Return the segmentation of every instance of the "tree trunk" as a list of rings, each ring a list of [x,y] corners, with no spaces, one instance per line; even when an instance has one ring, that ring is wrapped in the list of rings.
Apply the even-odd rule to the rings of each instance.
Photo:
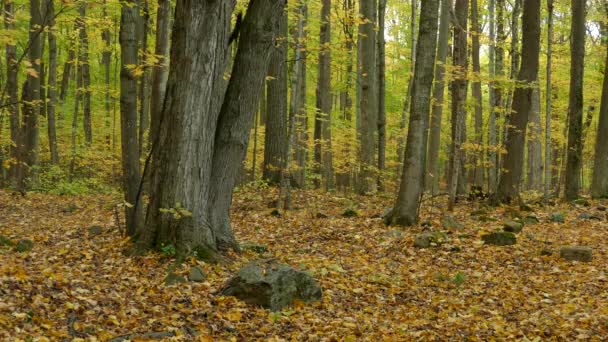
[[[77,67],[75,64],[76,54],[75,48],[76,44],[76,38],[70,36],[71,41],[69,46],[68,53],[68,58],[64,64],[63,70],[60,90],[59,97],[61,103],[65,103],[69,86],[69,82],[70,78]],[[78,24],[79,26],[78,18],[74,24],[74,31],[77,32],[79,31]]]
[[[39,132],[38,121],[38,115],[40,111],[41,100],[40,91],[40,61],[42,57],[42,49],[40,33],[43,28],[39,0],[30,0],[30,10],[29,45],[30,43],[29,54],[30,70],[27,77],[27,96],[23,96],[28,100],[24,105],[23,119],[24,123],[23,131],[24,141],[23,145],[24,151],[23,155],[25,164],[23,170],[19,189],[22,190],[36,182],[36,176],[35,167],[38,163]]]
[[[340,95],[340,108],[343,114],[343,118],[348,122],[352,121],[352,106],[353,102],[350,93],[353,82],[353,51],[355,15],[354,11],[355,9],[354,0],[343,0],[345,16],[343,26],[343,32],[345,36],[345,47],[347,56],[347,61],[345,79],[345,86]]]
[[[451,85],[452,89],[452,142],[450,151],[448,192],[449,192],[448,210],[452,211],[455,203],[458,187],[458,183],[461,183],[461,165],[464,159],[461,147],[465,140],[466,135],[464,131],[466,119],[466,100],[467,86],[466,73],[468,65],[467,54],[467,38],[468,0],[456,0],[455,7],[454,42],[453,57],[454,71],[453,80]]]
[[[568,142],[565,187],[565,200],[573,200],[579,197],[581,181],[582,153],[583,148],[582,141],[583,99],[583,85],[584,71],[585,49],[585,36],[586,32],[585,21],[585,0],[571,0],[572,17],[571,28],[571,64],[570,81],[569,114]]]
[[[281,172],[285,169],[287,133],[287,46],[287,15],[283,13],[280,19],[280,27],[279,38],[272,54],[272,59],[270,63],[269,76],[273,79],[267,80],[267,113],[266,132],[264,146],[263,179],[271,184],[279,185]]]
[[[360,166],[359,177],[357,186],[359,194],[373,193],[376,189],[376,179],[374,170],[375,150],[375,141],[374,137],[377,126],[377,95],[374,91],[376,62],[376,37],[373,20],[376,9],[374,5],[375,1],[367,0],[360,0],[360,4],[359,9],[361,18],[365,20],[359,24],[359,45],[360,71],[359,69],[361,93],[359,98],[360,106],[360,128],[361,132],[360,145]]]
[[[407,113],[409,111],[413,84],[413,77],[415,70],[417,42],[416,37],[417,26],[416,17],[418,0],[411,0],[411,51],[411,75],[409,79],[404,105],[401,113],[400,126],[400,133],[397,149],[397,155],[399,162],[399,166],[403,165],[404,151],[406,140],[406,135]],[[401,173],[400,169],[399,173]]]
[[[79,21],[79,33],[80,41],[79,54],[80,52],[78,67],[81,69],[83,92],[82,96],[83,100],[83,125],[85,136],[85,142],[88,147],[92,144],[91,104],[91,92],[90,87],[91,83],[89,62],[88,39],[86,28],[86,7],[87,5],[84,1],[79,8],[79,12],[80,16]]]
[[[295,116],[295,130],[294,135],[295,161],[297,165],[297,169],[291,172],[293,183],[300,188],[304,188],[306,181],[307,148],[308,136],[308,121],[306,105],[306,36],[307,14],[307,5],[305,0],[300,0],[297,10],[297,26],[294,32],[295,47],[294,54],[295,58],[294,73],[294,77],[292,81],[292,88],[290,110]]]
[[[253,116],[259,100],[275,36],[278,32],[279,21],[284,19],[284,1],[258,0],[251,2],[241,26],[241,36],[230,80],[227,86],[223,76],[230,55],[229,51],[230,19],[235,3],[230,1],[207,2],[191,0],[178,0],[173,31],[169,77],[165,102],[160,120],[159,144],[152,147],[153,161],[152,194],[145,227],[138,242],[138,250],[172,243],[181,255],[197,254],[201,258],[211,258],[219,248],[237,246],[229,221],[229,210],[235,181],[246,151]],[[192,58],[205,62],[187,63]]]
[[[400,188],[391,220],[394,224],[410,226],[417,223],[421,197],[423,190],[426,147],[429,119],[429,114],[431,103],[431,91],[433,84],[435,57],[436,57],[439,0],[422,1],[418,39],[419,45],[417,51],[410,114],[409,128]]]
[[[608,50],[607,48],[602,94],[595,148],[594,166],[592,179],[591,194],[593,198],[608,198]],[[608,43],[605,43],[605,47],[608,47]]]
[[[479,36],[482,34],[479,22],[479,12],[477,0],[471,0],[471,25],[472,47],[472,61],[473,71],[475,75],[472,84],[472,95],[474,100],[475,120],[475,148],[471,157],[474,166],[473,173],[473,183],[477,186],[483,186],[484,171],[483,162],[483,116],[482,93],[480,77],[481,77],[480,54],[480,40]]]
[[[538,79],[540,40],[540,0],[526,0],[524,4],[522,26],[523,36],[522,45],[526,47],[523,51],[521,67],[519,73],[518,82],[528,87],[516,87],[513,98],[511,119],[508,126],[506,146],[507,153],[503,160],[498,190],[493,199],[494,203],[503,202],[508,203],[519,197],[519,186],[521,182],[524,158],[524,150],[527,124],[529,114],[532,104],[531,98],[533,89],[529,86]]]
[[[530,121],[527,142],[528,153],[527,158],[527,190],[541,191],[542,187],[543,173],[542,150],[541,137],[542,131],[540,119],[540,95],[538,87],[534,87],[531,100],[532,102],[529,120]]]
[[[384,37],[385,33],[385,16],[387,1],[385,0],[379,0],[378,13],[378,25],[379,29],[378,34],[378,59],[377,63],[378,67],[378,77],[377,81],[378,85],[378,173],[378,187],[380,191],[384,190],[383,182],[386,159],[386,103],[385,99],[386,95],[385,72],[386,74],[385,49],[386,42]]]
[[[545,127],[545,149],[544,196],[545,202],[549,199],[552,180],[552,174],[551,170],[552,166],[552,156],[551,133],[552,100],[552,69],[553,25],[553,0],[547,0],[548,19],[547,20],[547,57],[546,80],[546,104]]]
[[[112,39],[110,29],[106,26],[102,32],[102,39],[104,43],[104,48],[102,54],[102,63],[104,70],[104,83],[105,87],[104,102],[104,108],[106,113],[105,118],[106,140],[106,144],[109,148],[111,145],[111,72],[112,43]],[[103,7],[103,16],[106,21],[108,19],[107,8],[107,0],[104,0]]]
[[[510,79],[514,84],[515,89],[518,85],[515,81],[518,76],[518,70],[520,65],[519,32],[519,21],[521,12],[522,2],[524,0],[514,0],[511,19],[511,43],[510,50],[511,62]],[[507,97],[506,104],[505,117],[503,129],[503,138],[502,140],[505,145],[508,138],[508,127],[510,123],[510,117],[512,113],[509,111],[512,107],[512,102],[515,90],[510,90]],[[523,171],[523,165],[521,165],[522,169]]]
[[[504,29],[504,0],[496,0],[496,35],[494,67],[494,76],[492,77],[491,100],[491,109],[489,121],[489,137],[488,141],[490,153],[489,154],[489,187],[488,191],[491,193],[496,193],[499,177],[500,154],[499,153],[501,145],[499,130],[497,122],[501,115],[503,106],[503,84],[495,79],[501,79],[504,75],[504,49],[503,45],[506,40]]]
[[[425,184],[434,196],[439,190],[439,154],[441,139],[441,125],[443,113],[444,101],[445,77],[449,38],[450,22],[450,12],[452,0],[441,0],[441,9],[437,53],[437,59],[435,69],[435,81],[433,91],[432,111],[430,121],[429,144],[428,150],[427,169]]]
[[[142,55],[140,59],[140,63],[143,70],[143,73],[140,79],[138,94],[140,104],[139,109],[139,153],[143,154],[146,145],[144,136],[150,127],[150,119],[149,115],[150,107],[149,84],[150,74],[150,70],[147,59],[149,54],[148,47],[149,21],[150,14],[149,16],[148,0],[139,0],[141,9],[141,14],[140,18],[141,24],[141,35],[140,39]]]
[[[323,0],[321,10],[320,47],[318,69],[318,79],[316,93],[316,105],[317,109],[315,119],[315,161],[320,164],[322,177],[324,181],[325,190],[329,190],[333,188],[333,173],[331,143],[331,112],[332,108],[331,95],[331,51],[330,47],[331,41],[331,0]]]
[[[132,66],[138,64],[137,22],[138,12],[133,0],[128,0],[122,5],[121,12],[120,34],[121,56],[120,89],[121,135],[123,184],[125,193],[126,211],[126,225],[128,235],[133,236],[138,231],[142,217],[142,208],[140,202],[140,192],[139,187],[141,178],[140,169],[137,123],[137,78],[133,72]]]
[[[155,56],[159,59],[157,64],[153,70],[153,79],[151,93],[150,116],[151,125],[150,138],[151,145],[158,139],[159,124],[168,78],[168,66],[171,12],[171,0],[158,0],[156,36]]]
[[[8,101],[7,106],[9,115],[10,135],[11,140],[10,149],[10,156],[12,161],[9,173],[12,180],[13,186],[18,187],[18,183],[20,179],[20,162],[22,161],[21,152],[22,148],[21,127],[21,123],[18,92],[18,85],[19,65],[17,62],[16,46],[9,41],[5,45],[6,55],[6,69],[7,77],[6,81],[7,97],[6,101]],[[11,1],[5,1],[4,6],[4,23],[7,30],[15,30],[15,4]]]
[[[56,121],[55,118],[56,94],[57,80],[57,43],[55,33],[55,21],[54,0],[46,0],[46,6],[47,10],[46,14],[49,21],[48,26],[49,61],[48,82],[47,95],[48,99],[47,108],[48,137],[49,141],[50,159],[52,164],[59,164],[59,156],[57,146]]]

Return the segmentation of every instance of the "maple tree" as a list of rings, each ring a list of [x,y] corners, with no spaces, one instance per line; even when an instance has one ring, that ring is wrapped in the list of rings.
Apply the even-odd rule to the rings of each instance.
[[[4,0],[0,36],[0,301],[0,340],[275,340],[298,339],[372,340],[521,339],[608,339],[608,308],[605,278],[608,182],[608,131],[608,4],[603,0],[403,0],[243,0],[221,1],[167,0]]]

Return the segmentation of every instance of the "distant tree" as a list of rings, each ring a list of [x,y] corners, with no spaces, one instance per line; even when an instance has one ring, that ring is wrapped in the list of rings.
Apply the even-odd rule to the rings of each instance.
[[[385,0],[379,0],[378,7],[378,37],[377,41],[378,47],[377,62],[378,108],[378,163],[377,165],[379,174],[378,177],[378,187],[381,192],[384,189],[383,182],[383,172],[386,167],[386,79],[386,73],[385,48],[386,44],[385,39],[385,20],[387,1]]]
[[[20,180],[22,140],[21,135],[21,120],[19,104],[18,89],[19,64],[17,62],[17,51],[15,43],[8,40],[5,45],[6,61],[6,84],[7,96],[5,101],[8,101],[7,106],[9,116],[11,144],[9,153],[12,159],[9,175],[12,180],[13,186],[17,187]],[[14,30],[15,26],[15,5],[13,1],[4,1],[4,22],[6,30]]]
[[[59,164],[59,154],[57,146],[57,138],[55,112],[57,97],[57,54],[58,56],[55,20],[55,13],[54,0],[45,0],[46,13],[46,17],[48,21],[48,33],[49,55],[49,68],[48,75],[47,98],[48,101],[46,106],[47,124],[48,138],[49,142],[50,158],[51,163],[55,164]]]
[[[547,0],[547,57],[546,80],[546,98],[545,132],[545,145],[544,184],[543,191],[545,200],[548,200],[550,193],[552,178],[552,174],[551,170],[552,166],[552,156],[551,133],[552,98],[552,69],[553,47],[553,15],[554,9],[553,0]]]
[[[605,62],[605,66],[601,103],[595,148],[595,153],[591,194],[595,198],[608,198],[608,51],[607,49]],[[608,48],[608,41],[603,44]],[[608,13],[608,5],[607,7],[607,15]]]
[[[474,111],[475,133],[474,137],[475,149],[471,159],[474,166],[472,171],[473,173],[473,183],[478,186],[483,186],[484,173],[482,149],[483,143],[483,109],[481,81],[478,77],[480,77],[481,70],[480,59],[480,36],[482,33],[480,24],[478,0],[471,0],[471,7],[470,11],[471,17],[471,31],[472,49],[471,53],[473,72],[477,75],[472,83],[472,94],[474,101]]]

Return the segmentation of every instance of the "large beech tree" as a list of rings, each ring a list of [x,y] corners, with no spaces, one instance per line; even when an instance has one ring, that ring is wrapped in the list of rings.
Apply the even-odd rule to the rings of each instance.
[[[231,18],[236,1],[177,0],[170,58],[170,69],[165,101],[159,123],[159,143],[152,146],[153,157],[150,200],[146,217],[146,223],[137,236],[136,253],[161,244],[173,244],[181,255],[196,253],[201,257],[209,257],[221,248],[238,248],[229,221],[229,211],[234,186],[247,146],[253,116],[259,100],[278,26],[285,4],[283,0],[252,0],[240,27],[240,37],[230,79],[226,82],[224,72],[229,63],[230,55]]]

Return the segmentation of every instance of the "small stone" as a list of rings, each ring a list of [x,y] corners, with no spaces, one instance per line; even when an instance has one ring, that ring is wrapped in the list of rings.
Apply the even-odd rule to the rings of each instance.
[[[590,247],[578,246],[565,246],[560,249],[560,257],[566,260],[571,261],[579,261],[588,262],[592,260],[592,250]]]
[[[454,246],[450,247],[449,251],[452,252],[458,252],[462,251],[462,248],[459,246]]]
[[[582,199],[577,199],[573,201],[573,204],[582,206],[587,207],[591,206],[590,205],[590,202],[586,199],[580,198]]]
[[[170,272],[169,272],[164,280],[165,286],[169,286],[181,283],[185,283],[187,281],[186,280],[183,276],[175,274],[176,273]]]
[[[456,220],[453,216],[449,215],[444,215],[441,219],[441,223],[443,228],[448,229],[463,229],[464,225],[456,221]]]
[[[540,253],[540,255],[545,256],[549,256],[553,254],[553,251],[551,249],[543,248]]]
[[[519,222],[513,221],[508,221],[504,223],[503,230],[506,232],[518,233],[522,231],[523,227],[523,224]]]
[[[386,232],[385,231],[384,235],[390,237],[399,238],[403,236],[403,232],[399,230],[390,230]]]
[[[24,239],[19,241],[18,242],[14,247],[17,252],[26,252],[30,251],[33,247],[33,241],[28,239]]]
[[[506,232],[495,232],[483,235],[482,238],[485,244],[489,244],[499,246],[503,246],[512,245],[516,244],[516,236],[510,232]]]
[[[188,275],[188,279],[193,282],[202,282],[206,280],[207,276],[205,272],[199,267],[198,266],[194,266],[192,267],[191,267]]]
[[[319,219],[327,219],[329,216],[321,212],[319,212],[316,214],[316,218]]]
[[[559,212],[553,212],[555,213],[551,213],[549,218],[551,222],[562,223],[566,222],[565,221],[565,218],[563,213]]]
[[[259,244],[249,242],[245,242],[240,245],[243,250],[250,251],[260,254],[266,253],[269,251],[267,246]]]
[[[435,234],[430,232],[427,232],[419,234],[415,237],[414,245],[415,247],[420,248],[429,248],[436,240]]]
[[[520,211],[531,212],[533,211],[532,207],[530,205],[523,203],[519,206]]]
[[[13,246],[14,244],[11,240],[2,235],[0,235],[0,246]]]
[[[381,216],[380,216],[383,221],[386,225],[390,225],[391,222],[389,221],[392,219],[393,213],[393,208],[391,207],[386,209],[385,209]]]
[[[422,227],[426,228],[430,228],[432,227],[432,223],[431,221],[427,219],[428,220],[424,220],[421,224]]]
[[[71,203],[69,204],[61,210],[64,213],[72,213],[79,209],[78,206],[73,203]]]
[[[270,214],[270,215],[278,218],[282,216],[281,215],[279,211],[280,210],[274,209],[273,209]]]
[[[343,212],[342,216],[345,217],[350,218],[359,216],[358,215],[358,214],[354,209],[350,208],[348,208]]]
[[[103,232],[103,228],[101,226],[95,225],[88,228],[88,233],[90,237],[99,235]]]
[[[601,212],[607,211],[607,207],[606,207],[602,205],[598,205],[597,208],[598,211],[603,211]]]
[[[525,224],[534,225],[532,224],[537,224],[540,222],[538,218],[534,215],[527,215],[523,220]]]
[[[599,216],[588,213],[581,213],[578,217],[579,219],[584,220],[600,220],[601,222],[602,218]]]

